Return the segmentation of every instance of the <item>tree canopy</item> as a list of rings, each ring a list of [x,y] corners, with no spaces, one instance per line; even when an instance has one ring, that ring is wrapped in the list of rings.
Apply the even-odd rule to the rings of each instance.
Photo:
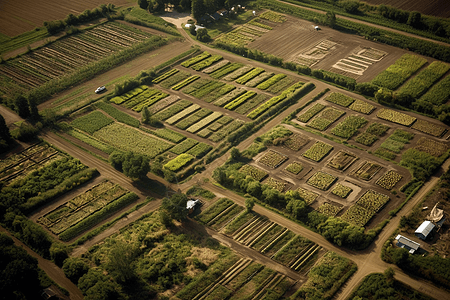
[[[162,208],[165,209],[172,218],[181,222],[186,220],[188,212],[186,208],[187,204],[188,198],[185,194],[179,193],[175,193],[177,194],[173,194],[170,198],[164,198],[162,202]]]

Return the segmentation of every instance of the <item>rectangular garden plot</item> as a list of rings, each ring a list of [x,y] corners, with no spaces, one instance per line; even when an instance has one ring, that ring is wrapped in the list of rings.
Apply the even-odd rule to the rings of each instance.
[[[208,223],[208,226],[217,231],[218,231],[222,228],[232,220],[244,210],[244,207],[234,204],[219,214]]]
[[[341,217],[343,220],[348,222],[354,225],[363,227],[364,226],[368,223],[375,213],[358,205],[354,205],[347,209],[347,210]]]
[[[307,122],[316,115],[323,110],[326,106],[322,104],[318,103],[315,103],[314,105],[305,112],[297,117],[297,119],[298,121],[306,123]]]
[[[88,114],[78,118],[71,122],[72,126],[90,134],[92,134],[96,131],[114,122],[114,120],[106,116],[106,115],[99,111],[95,111]]]
[[[295,234],[291,231],[287,229],[286,229],[282,231],[280,235],[279,235],[266,246],[266,247],[262,248],[260,252],[264,254],[269,257],[273,255],[279,250],[288,242],[293,238],[295,237]]]
[[[328,107],[325,109],[311,121],[306,126],[322,131],[326,130],[329,126],[337,120],[343,115],[346,113],[342,111],[331,107]]]
[[[413,125],[411,128],[415,129],[422,132],[429,134],[436,137],[440,137],[445,134],[447,130],[444,126],[440,126],[424,120],[418,119]]]
[[[360,206],[374,212],[378,212],[390,199],[389,196],[376,192],[372,190],[368,190],[363,196],[361,196],[357,203]]]
[[[288,158],[288,156],[272,150],[268,150],[259,160],[259,163],[261,163],[267,166],[272,168],[276,168],[286,161]]]
[[[260,216],[256,213],[252,211],[250,212],[246,210],[245,211],[235,218],[224,228],[223,233],[227,235],[234,236],[243,229],[247,227],[250,223],[256,221],[260,219]]]
[[[402,178],[402,175],[401,175],[394,171],[390,170],[376,181],[376,184],[384,188],[389,190],[393,188]]]
[[[317,210],[321,213],[331,217],[335,217],[342,209],[344,207],[334,205],[327,202],[326,202],[320,206],[319,207]]]
[[[246,175],[250,176],[256,180],[259,181],[263,180],[268,174],[267,172],[256,167],[249,165],[245,165],[238,171]]]
[[[445,153],[449,148],[447,144],[430,139],[425,137],[421,137],[414,148],[420,151],[425,152],[436,157],[439,157]]]
[[[301,253],[308,248],[314,245],[313,242],[299,235],[297,235],[292,239],[279,251],[274,255],[273,259],[284,265],[288,266],[293,263],[300,253]]]
[[[260,252],[262,248],[264,248],[283,231],[285,230],[285,228],[276,223],[272,223],[266,228],[257,236],[253,240],[249,245],[252,248]]]
[[[347,108],[349,108],[354,111],[369,115],[370,114],[371,114],[374,109],[375,111],[375,107],[372,105],[364,101],[357,99]]]
[[[307,204],[310,205],[319,197],[319,194],[308,190],[300,187],[296,190],[299,194],[301,198],[302,197]]]
[[[340,183],[339,183],[335,185],[335,186],[331,191],[331,193],[342,198],[347,198],[349,194],[353,191],[350,187],[343,185]]]
[[[359,158],[356,155],[340,150],[337,154],[332,157],[327,164],[328,168],[329,167],[337,170],[344,171]]]
[[[328,97],[327,96],[325,100],[330,102],[333,103],[337,104],[341,106],[346,107],[350,106],[350,105],[356,100],[348,96],[338,93],[333,92]]]
[[[318,162],[320,161],[334,149],[331,145],[318,141],[304,153],[303,152],[303,156],[314,161]]]
[[[293,133],[288,139],[284,141],[283,145],[287,148],[292,150],[297,151],[299,150],[309,142],[309,139],[306,137],[300,134],[296,133]]]
[[[355,176],[366,181],[368,181],[374,177],[382,168],[381,166],[376,163],[367,161],[364,161],[354,172]]]
[[[383,109],[385,108],[378,110],[377,116],[378,118],[409,127],[410,126],[416,121],[416,118],[403,113],[398,112],[390,109]]]
[[[196,217],[196,218],[199,222],[203,224],[207,224],[217,216],[231,207],[234,203],[233,201],[227,198],[221,198],[212,205],[209,207]]]
[[[275,179],[271,177],[269,178],[262,183],[265,184],[271,187],[280,192],[283,192],[286,186],[286,183]]]
[[[303,169],[303,167],[301,163],[297,162],[294,162],[290,164],[284,169],[287,171],[295,175],[298,175]]]
[[[322,190],[328,190],[333,183],[337,180],[337,177],[331,175],[324,172],[318,171],[320,172],[317,172],[312,176],[308,179],[307,184]]]
[[[368,122],[365,118],[357,116],[348,116],[341,122],[336,125],[331,131],[331,133],[342,138],[348,139],[352,137],[358,130],[358,129],[362,127]]]

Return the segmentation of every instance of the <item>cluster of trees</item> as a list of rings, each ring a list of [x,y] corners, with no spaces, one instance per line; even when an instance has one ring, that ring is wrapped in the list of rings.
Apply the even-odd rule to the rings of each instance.
[[[180,12],[183,11],[190,10],[191,8],[191,0],[138,0],[138,4],[140,8],[145,9],[152,13],[155,12],[160,12],[164,11],[165,7],[168,5],[173,5],[176,10]]]
[[[0,153],[6,152],[9,148],[13,142],[13,140],[9,129],[7,125],[6,124],[4,117],[0,114]]]
[[[150,170],[150,162],[149,158],[143,155],[130,152],[122,153],[124,152],[112,152],[109,157],[109,161],[113,167],[123,172],[127,176],[134,179],[141,179],[145,178],[147,174]]]
[[[230,9],[238,2],[235,0],[191,0],[191,13],[194,19],[198,20],[206,14],[212,14],[219,10],[223,8]]]
[[[38,261],[27,253],[23,248],[14,245],[14,241],[10,237],[3,233],[0,233],[0,289],[3,299],[36,299],[40,293],[41,288],[39,277]]]
[[[103,4],[96,8],[92,10],[86,10],[77,16],[73,14],[69,14],[64,20],[59,20],[44,22],[44,26],[48,29],[46,30],[51,34],[55,34],[69,27],[84,23],[90,21],[103,17],[108,16],[108,14],[114,11],[114,4],[110,4],[107,5]]]

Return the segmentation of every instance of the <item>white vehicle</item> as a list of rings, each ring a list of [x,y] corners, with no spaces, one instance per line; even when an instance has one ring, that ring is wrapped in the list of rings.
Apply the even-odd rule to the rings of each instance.
[[[102,87],[98,87],[95,91],[96,95],[97,94],[102,92],[107,89],[106,88],[105,86],[100,86]]]

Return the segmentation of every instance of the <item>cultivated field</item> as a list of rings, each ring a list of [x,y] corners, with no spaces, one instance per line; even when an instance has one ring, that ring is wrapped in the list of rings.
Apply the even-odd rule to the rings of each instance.
[[[423,14],[431,15],[439,17],[448,18],[450,17],[450,3],[446,0],[430,0],[425,2],[418,0],[365,0],[364,2],[377,5],[381,4],[390,5],[397,8],[404,10],[421,12]]]
[[[404,50],[368,41],[354,35],[348,35],[329,28],[324,25],[319,32],[313,28],[317,24],[290,16],[286,16],[287,21],[283,23],[276,23],[272,22],[273,29],[257,38],[252,42],[248,44],[248,48],[257,49],[265,53],[269,53],[282,58],[287,61],[292,61],[301,64],[309,66],[314,69],[322,69],[346,75],[355,78],[360,82],[370,81],[374,76],[391,64],[404,53]],[[278,46],[283,44],[283,48]]]
[[[126,0],[111,0],[106,3],[100,0],[77,0],[65,4],[52,0],[40,1],[37,6],[35,1],[28,0],[23,1],[4,1],[1,3],[0,16],[0,33],[9,37],[13,37],[31,30],[37,27],[41,27],[45,21],[59,20],[64,19],[67,15],[71,13],[76,15],[80,14],[87,9],[92,9],[102,4],[112,3],[118,6],[126,6],[131,4]]]

